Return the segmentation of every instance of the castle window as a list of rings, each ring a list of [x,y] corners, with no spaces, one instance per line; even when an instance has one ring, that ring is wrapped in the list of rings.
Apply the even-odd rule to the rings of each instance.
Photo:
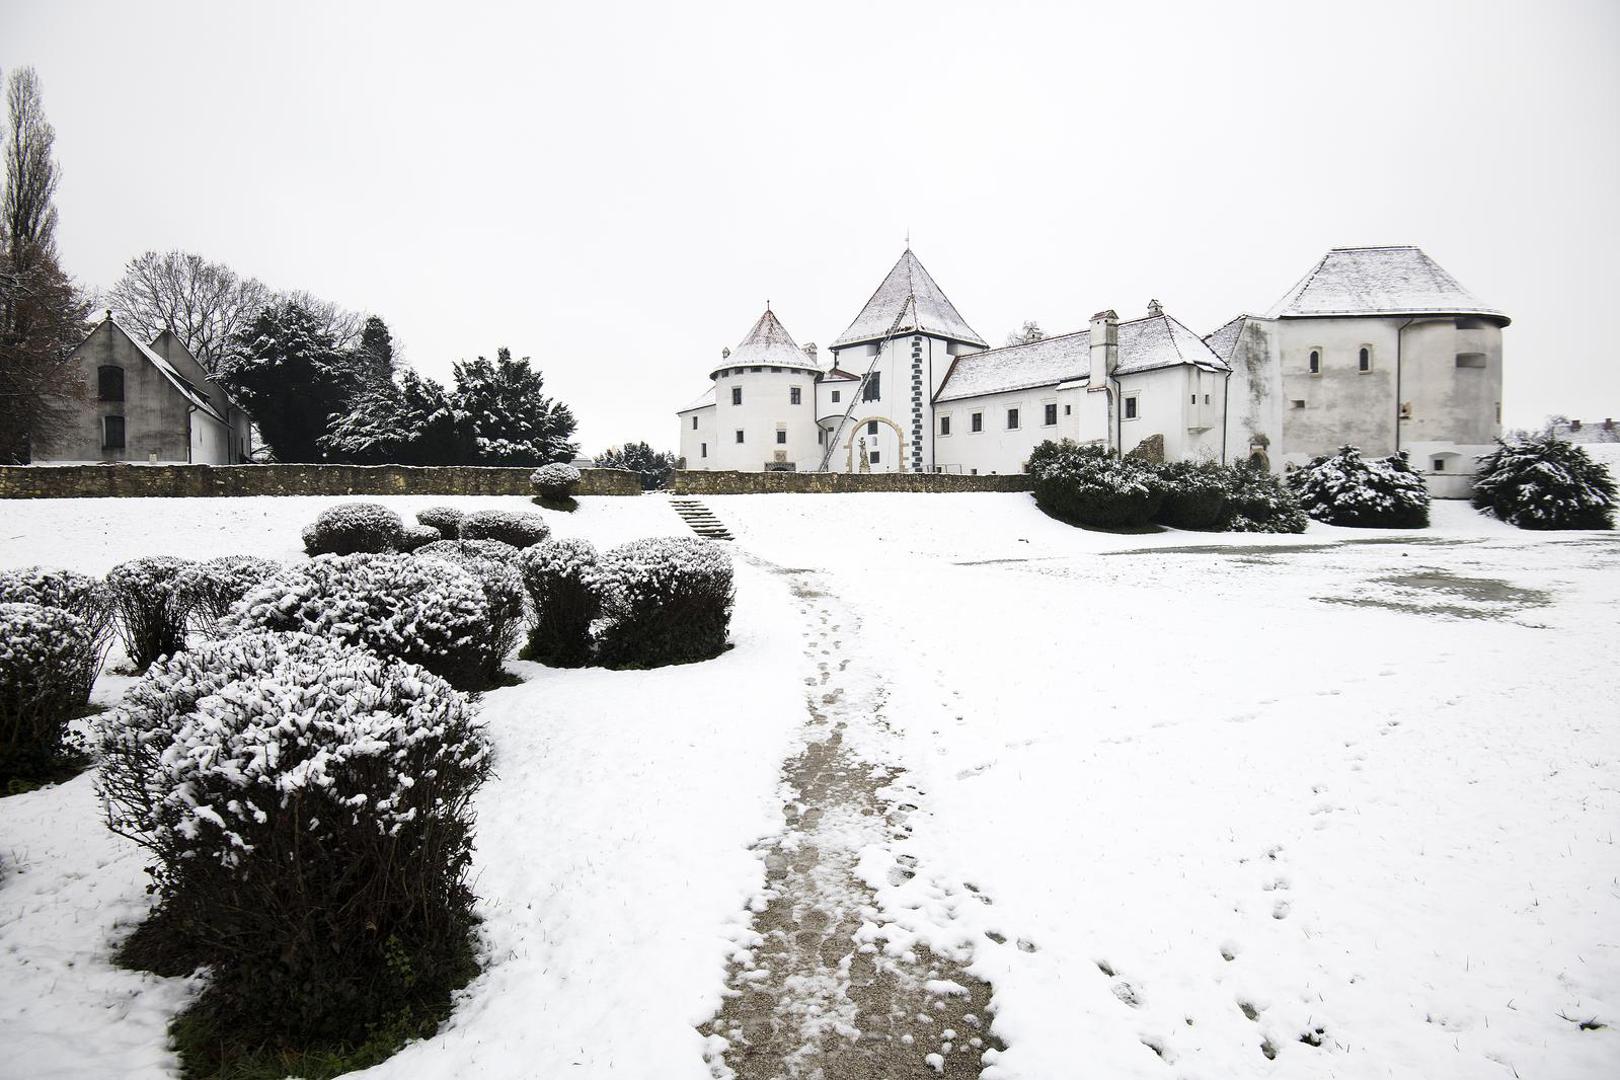
[[[103,420],[103,449],[112,450],[120,450],[125,448],[125,419],[121,416],[105,416]]]
[[[1301,399],[1295,399],[1291,401],[1291,408],[1298,410],[1303,410],[1306,406],[1306,402]]]
[[[733,406],[740,406],[742,403],[742,387],[731,387],[731,401]]]
[[[777,366],[772,366],[770,369],[772,373],[780,373],[782,369]]]
[[[779,445],[785,445],[787,441],[787,432],[784,430],[778,430],[776,433],[776,443]]]
[[[101,366],[98,371],[98,380],[99,400],[105,402],[121,402],[125,400],[124,376],[123,368],[116,366]]]
[[[1311,374],[1319,374],[1321,371],[1321,351],[1318,349],[1313,349],[1309,352],[1308,359],[1308,369]]]
[[[1137,394],[1132,394],[1127,396],[1123,400],[1123,419],[1130,420],[1139,418],[1139,403]]]
[[[1367,372],[1371,370],[1372,353],[1371,347],[1363,345],[1359,350],[1358,355],[1358,370],[1362,372]]]
[[[735,442],[741,445],[744,441],[744,431],[740,429],[735,431]]]
[[[1044,405],[1043,418],[1043,422],[1045,426],[1051,426],[1057,424],[1057,407],[1056,403],[1048,403]]]
[[[800,405],[802,392],[800,387],[795,386],[790,388],[790,405]]]
[[[1456,354],[1455,359],[1456,368],[1464,368],[1483,369],[1486,365],[1486,358],[1484,353],[1473,352]]]
[[[707,457],[707,443],[705,442],[700,443],[700,455],[703,459]]]
[[[818,445],[825,445],[826,429],[818,427]]]
[[[759,373],[763,372],[763,366],[755,366],[750,369],[752,373]]]
[[[1433,471],[1438,472],[1445,471],[1446,463],[1444,458],[1438,457],[1432,459],[1432,465]]]
[[[982,432],[983,428],[983,416],[982,412],[975,412],[970,415],[970,430],[973,432]]]
[[[874,436],[878,435],[879,426],[877,421],[869,421],[867,424],[867,432],[868,436]]]
[[[698,418],[695,414],[692,418],[692,430],[697,430],[698,426]]]
[[[1191,395],[1190,403],[1196,406],[1197,402],[1197,393]]]
[[[1064,415],[1066,416],[1071,415],[1071,405],[1065,403],[1064,408]]]
[[[876,450],[872,450],[868,456],[869,463],[876,464],[880,462],[880,452]]]
[[[1015,430],[1019,428],[1019,408],[1009,408],[1007,411],[1007,418],[1006,425],[1008,430]]]
[[[1207,393],[1204,396],[1204,404],[1207,405],[1211,404],[1211,395]]]
[[[939,419],[939,434],[942,436],[950,436],[951,419],[949,415],[942,415]]]
[[[837,390],[831,390],[831,400],[834,404],[840,402],[841,398],[841,391]]]
[[[874,372],[867,375],[863,388],[862,401],[875,401],[880,400],[880,372]]]

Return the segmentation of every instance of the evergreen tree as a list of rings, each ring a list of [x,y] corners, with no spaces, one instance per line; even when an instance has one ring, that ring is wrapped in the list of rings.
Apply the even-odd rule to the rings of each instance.
[[[571,440],[577,423],[569,407],[543,395],[543,376],[526,358],[513,362],[508,349],[501,347],[493,364],[484,357],[454,365],[454,402],[458,410],[469,416],[475,441],[474,462],[485,465],[535,466],[572,460],[579,448]]]
[[[283,300],[266,308],[234,338],[233,349],[221,366],[217,377],[228,393],[254,418],[264,442],[280,462],[310,462],[324,459],[320,441],[327,433],[334,414],[346,413],[349,400],[359,387],[359,380],[346,355],[340,351],[323,317],[295,300]]]
[[[642,490],[656,490],[665,487],[676,466],[676,459],[673,453],[654,451],[646,441],[625,443],[621,448],[611,448],[598,455],[595,460],[598,467],[624,469],[639,473]]]
[[[354,363],[361,376],[369,381],[377,383],[391,382],[395,374],[396,364],[391,333],[386,323],[379,316],[368,317],[361,332],[360,340],[353,352]]]
[[[474,460],[476,445],[471,419],[457,408],[444,386],[407,368],[398,383],[382,383],[360,393],[347,414],[335,419],[328,434],[321,439],[321,448],[331,458],[361,464],[458,465]]]
[[[1481,457],[1472,495],[1473,506],[1519,528],[1544,530],[1561,529],[1612,529],[1615,509],[1620,502],[1615,483],[1605,466],[1591,457],[1584,448],[1550,435],[1540,435],[1510,442],[1499,439],[1497,449]]]

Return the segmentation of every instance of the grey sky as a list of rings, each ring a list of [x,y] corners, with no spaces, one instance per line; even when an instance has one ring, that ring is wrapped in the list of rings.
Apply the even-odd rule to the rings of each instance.
[[[1074,329],[1103,306],[1139,315],[1151,297],[1204,334],[1240,311],[1265,311],[1330,246],[1413,242],[1515,322],[1505,333],[1505,422],[1526,426],[1555,411],[1586,418],[1620,413],[1620,366],[1610,353],[1608,320],[1619,292],[1620,3],[1596,2],[1277,4],[664,4],[474,5],[0,3],[0,66],[38,68],[62,166],[59,241],[67,268],[85,283],[111,284],[126,259],[147,248],[190,248],[280,287],[297,287],[385,316],[417,368],[442,378],[452,360],[508,346],[539,361],[554,392],[577,410],[586,452],[633,437],[675,447],[675,410],[700,392],[720,350],[745,334],[767,298],[799,342],[830,342],[858,311],[912,234],[913,247],[969,322],[994,344],[1029,317],[1051,332]]]

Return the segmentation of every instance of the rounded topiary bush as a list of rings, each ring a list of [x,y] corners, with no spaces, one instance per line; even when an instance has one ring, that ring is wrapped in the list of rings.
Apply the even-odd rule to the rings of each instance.
[[[404,1040],[445,1008],[452,990],[470,975],[473,897],[467,883],[472,847],[471,797],[489,774],[491,749],[467,698],[421,667],[382,658],[362,648],[304,634],[252,634],[212,641],[158,664],[130,691],[120,709],[92,726],[102,764],[97,784],[112,828],[148,849],[164,925],[187,939],[176,946],[208,964],[203,991],[176,1028],[196,1035],[183,1041],[189,1072],[216,1076],[243,1047],[357,1047],[385,1028]]]
[[[628,543],[602,553],[593,577],[597,586],[602,622],[597,641],[599,659],[610,666],[643,668],[708,659],[724,651],[734,595],[732,561],[719,544],[695,538],[649,538]]]
[[[454,539],[458,537],[461,522],[465,516],[462,510],[445,506],[437,506],[423,509],[416,514],[417,520],[421,525],[435,529],[443,539]]]
[[[1222,526],[1224,531],[1239,532],[1298,534],[1305,531],[1309,520],[1294,494],[1280,478],[1263,469],[1244,463],[1232,467],[1225,520]]]
[[[571,465],[564,463],[553,463],[541,467],[533,472],[530,477],[530,483],[537,495],[544,499],[559,500],[571,497],[581,478],[581,472]]]
[[[545,541],[522,552],[519,561],[523,582],[531,598],[534,614],[525,656],[530,659],[556,667],[577,667],[590,663],[592,649],[591,626],[600,612],[595,577],[598,560],[596,549],[586,541],[574,539]]]
[[[296,631],[362,645],[380,656],[416,663],[459,686],[482,686],[494,644],[488,637],[489,612],[480,583],[460,567],[411,555],[390,553],[319,557],[288,568],[247,594],[223,625],[227,632]]]
[[[84,621],[67,610],[33,603],[0,603],[0,791],[10,791],[17,781],[27,782],[48,777],[61,760],[67,721],[84,712],[101,655]]]
[[[118,631],[130,660],[138,670],[143,670],[159,657],[180,651],[185,648],[186,602],[178,587],[181,573],[192,561],[170,556],[149,556],[128,561],[113,568],[106,577],[106,584],[113,601]]]
[[[188,628],[210,634],[217,633],[219,623],[247,593],[280,571],[283,565],[277,561],[246,555],[235,555],[216,558],[184,567],[177,576],[175,584],[179,602],[185,607]]]
[[[1308,516],[1328,524],[1355,527],[1398,528],[1420,528],[1428,526],[1430,496],[1421,476],[1412,468],[1404,451],[1383,459],[1365,459],[1356,447],[1345,445],[1335,454],[1318,457],[1289,476],[1289,484]]]
[[[501,541],[520,549],[530,547],[548,538],[550,530],[542,515],[530,512],[499,510],[480,510],[465,514],[460,525],[460,538],[466,540],[484,539]]]
[[[1027,464],[1037,504],[1056,518],[1075,524],[1101,528],[1131,528],[1150,523],[1164,499],[1164,491],[1153,465],[1132,458],[1117,458],[1105,448],[1097,445],[1082,446],[1067,438],[1058,443],[1049,440],[1035,447]]]
[[[32,603],[67,611],[78,617],[97,645],[102,647],[113,632],[114,610],[111,593],[100,579],[86,574],[39,566],[0,571],[0,603]]]
[[[1498,441],[1498,448],[1480,458],[1472,495],[1473,506],[1519,528],[1545,530],[1613,528],[1617,496],[1616,485],[1608,469],[1575,444],[1546,435],[1513,442]]]
[[[395,550],[399,543],[404,525],[397,513],[379,504],[364,502],[353,502],[330,507],[319,514],[311,530],[305,532],[305,549],[310,555],[328,554],[343,555],[359,553],[381,553]]]
[[[1231,469],[1216,463],[1205,461],[1177,461],[1158,466],[1159,479],[1165,495],[1153,520],[1160,524],[1179,529],[1204,531],[1221,529],[1226,521],[1229,492],[1232,482]]]
[[[415,551],[429,544],[443,542],[443,534],[435,527],[423,524],[404,524],[397,546],[399,551],[406,552]]]
[[[522,636],[526,615],[524,583],[513,560],[479,554],[474,541],[465,547],[443,543],[433,545],[440,550],[427,554],[428,559],[441,559],[459,567],[471,575],[481,586],[488,611],[485,681],[493,681],[499,674],[501,664],[517,645]]]
[[[480,539],[476,540],[444,540],[425,545],[415,551],[416,556],[449,558],[453,561],[466,557],[480,557],[515,564],[521,552],[511,544],[497,540]]]

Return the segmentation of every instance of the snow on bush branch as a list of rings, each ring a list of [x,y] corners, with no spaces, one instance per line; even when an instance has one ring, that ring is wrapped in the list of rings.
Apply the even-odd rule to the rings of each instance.
[[[1473,505],[1512,525],[1528,529],[1612,529],[1617,496],[1616,485],[1607,468],[1594,460],[1583,448],[1548,435],[1510,443],[1499,440],[1497,449],[1479,458],[1479,468],[1473,491]]]

